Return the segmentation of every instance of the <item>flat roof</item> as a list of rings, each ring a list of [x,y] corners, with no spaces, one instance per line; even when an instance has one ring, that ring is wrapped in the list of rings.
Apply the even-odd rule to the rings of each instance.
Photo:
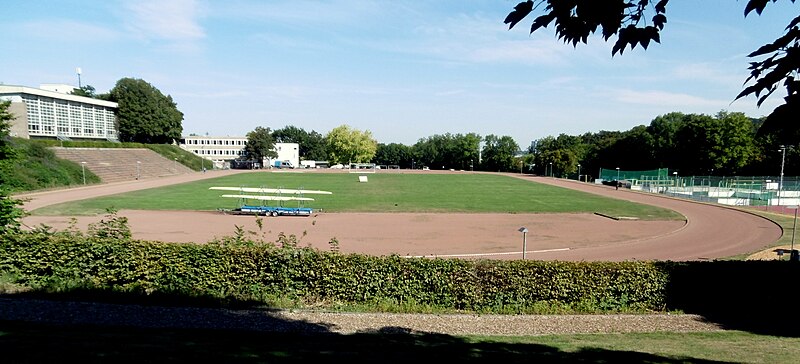
[[[118,108],[118,103],[81,96],[67,94],[35,88],[23,86],[5,85],[0,85],[0,95],[19,94],[28,94],[52,98],[102,106],[113,108]]]

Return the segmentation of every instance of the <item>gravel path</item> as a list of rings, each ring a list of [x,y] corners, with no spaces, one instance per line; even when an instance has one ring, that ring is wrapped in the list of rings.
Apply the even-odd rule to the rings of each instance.
[[[0,321],[10,321],[54,324],[61,325],[91,325],[154,328],[227,329],[270,332],[321,334],[326,333],[348,334],[370,332],[397,333],[434,333],[452,335],[493,335],[508,336],[595,333],[674,332],[719,331],[720,327],[695,315],[650,314],[636,315],[510,315],[430,314],[341,313],[289,310],[249,309],[241,310],[208,308],[148,306],[66,301],[55,301],[21,298],[0,298]]]

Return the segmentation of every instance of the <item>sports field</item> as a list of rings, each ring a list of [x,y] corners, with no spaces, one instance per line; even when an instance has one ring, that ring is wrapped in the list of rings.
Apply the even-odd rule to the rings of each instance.
[[[212,186],[247,187],[321,190],[332,191],[333,195],[306,195],[315,199],[305,206],[329,212],[507,213],[599,213],[611,216],[635,217],[644,220],[680,220],[684,217],[671,210],[522,180],[504,175],[463,173],[439,174],[413,174],[389,173],[367,174],[368,182],[358,182],[358,174],[340,173],[242,173],[204,180],[54,205],[33,211],[33,215],[91,215],[104,213],[109,207],[118,210],[166,210],[211,211],[236,208],[239,200],[219,197],[232,192],[209,190]],[[284,202],[285,206],[295,207],[297,202]]]
[[[521,258],[520,227],[526,227],[529,259],[556,260],[688,260],[721,258],[760,250],[776,241],[782,234],[780,227],[766,219],[734,209],[569,180],[510,174],[493,174],[450,171],[384,171],[367,175],[369,182],[359,184],[358,175],[336,170],[293,173],[262,171],[222,170],[202,173],[82,187],[66,190],[43,191],[17,196],[25,200],[25,210],[38,212],[23,219],[24,226],[30,228],[42,225],[56,229],[77,228],[82,229],[103,219],[106,207],[117,209],[129,222],[134,238],[170,242],[202,243],[242,230],[266,241],[275,241],[280,234],[297,236],[301,245],[328,250],[330,240],[336,239],[341,252],[379,255],[392,254],[423,256],[517,259]],[[330,190],[334,195],[308,195],[318,199],[309,203],[315,210],[313,216],[266,218],[261,221],[252,217],[219,213],[216,209],[236,207],[238,200],[219,198],[224,191],[209,190],[208,186],[227,186]],[[607,216],[639,216],[641,220],[611,219]]]

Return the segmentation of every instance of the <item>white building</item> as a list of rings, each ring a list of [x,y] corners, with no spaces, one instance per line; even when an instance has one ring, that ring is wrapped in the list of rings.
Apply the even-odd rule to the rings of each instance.
[[[8,111],[16,117],[12,120],[10,132],[11,136],[29,139],[34,138],[47,138],[67,140],[73,139],[80,140],[118,140],[117,120],[115,113],[118,107],[117,103],[69,94],[75,88],[68,85],[47,84],[38,89],[22,86],[0,85],[0,101],[12,101]]]
[[[215,168],[229,168],[231,161],[239,158],[245,155],[244,149],[247,142],[247,137],[226,137],[204,136],[186,136],[181,139],[180,143],[180,147],[201,157],[208,159],[214,163]],[[299,164],[299,145],[296,143],[275,143],[275,150],[278,154],[278,158],[259,161],[265,168],[274,165],[274,161],[289,161],[296,168]]]

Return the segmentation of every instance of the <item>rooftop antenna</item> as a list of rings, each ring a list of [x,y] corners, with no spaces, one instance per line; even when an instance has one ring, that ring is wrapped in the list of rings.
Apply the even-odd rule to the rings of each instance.
[[[81,75],[82,71],[80,67],[77,67],[76,70],[77,76],[78,78],[79,88],[82,88],[81,81]]]

